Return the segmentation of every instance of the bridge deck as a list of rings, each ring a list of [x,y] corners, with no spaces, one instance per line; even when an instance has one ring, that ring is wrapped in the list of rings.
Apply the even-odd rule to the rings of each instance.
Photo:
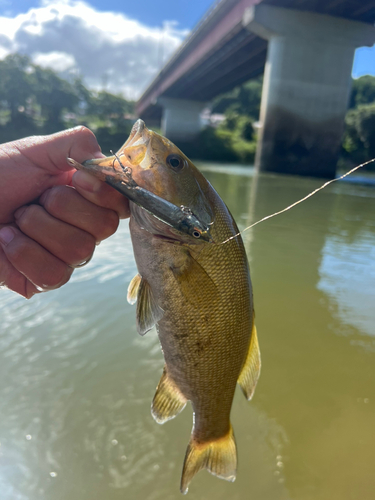
[[[242,27],[242,16],[246,7],[260,3],[260,0],[221,0],[216,2],[197,26],[179,50],[164,67],[139,100],[137,106],[138,114],[145,118],[155,118],[162,111],[155,105],[157,97],[161,96],[206,101],[262,73],[266,59],[267,43]],[[308,11],[370,23],[375,23],[375,0],[369,0],[299,0],[262,0],[265,4]]]

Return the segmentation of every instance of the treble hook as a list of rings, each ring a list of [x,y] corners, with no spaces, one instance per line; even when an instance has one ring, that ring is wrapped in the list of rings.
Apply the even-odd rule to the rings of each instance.
[[[115,159],[116,161],[117,160],[120,166],[125,174],[128,178],[130,180],[132,180],[132,171],[131,167],[125,166],[122,164],[120,159],[118,155],[111,150],[110,151],[115,158],[112,165],[114,170],[115,170],[114,165]]]

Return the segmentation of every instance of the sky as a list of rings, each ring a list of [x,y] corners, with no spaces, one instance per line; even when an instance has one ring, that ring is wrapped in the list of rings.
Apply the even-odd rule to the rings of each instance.
[[[59,72],[62,76],[75,75],[82,75],[85,85],[94,90],[106,89],[111,92],[120,93],[130,99],[137,99],[188,34],[212,4],[213,0],[93,0],[86,1],[75,0],[0,0],[0,59],[13,52],[19,52],[28,55],[34,63],[44,67],[49,67]],[[353,68],[353,76],[358,77],[364,74],[375,74],[375,48],[362,48],[357,51]]]

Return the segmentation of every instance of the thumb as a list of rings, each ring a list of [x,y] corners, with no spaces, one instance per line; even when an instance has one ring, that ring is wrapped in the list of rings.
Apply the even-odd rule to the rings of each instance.
[[[93,132],[84,126],[79,126],[74,128],[66,130],[47,136],[38,136],[30,137],[16,141],[17,147],[27,159],[40,168],[51,174],[57,174],[73,170],[66,160],[68,156],[80,163],[88,159],[93,158],[103,157],[100,147]]]

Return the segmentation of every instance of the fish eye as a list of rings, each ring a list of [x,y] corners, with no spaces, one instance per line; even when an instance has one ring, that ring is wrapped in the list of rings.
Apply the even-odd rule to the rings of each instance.
[[[178,171],[180,171],[183,167],[185,163],[183,159],[180,155],[174,154],[172,154],[167,157],[166,161],[169,166],[173,168],[173,170]]]
[[[199,238],[201,237],[201,233],[197,230],[194,230],[192,233],[193,237],[198,239]]]

